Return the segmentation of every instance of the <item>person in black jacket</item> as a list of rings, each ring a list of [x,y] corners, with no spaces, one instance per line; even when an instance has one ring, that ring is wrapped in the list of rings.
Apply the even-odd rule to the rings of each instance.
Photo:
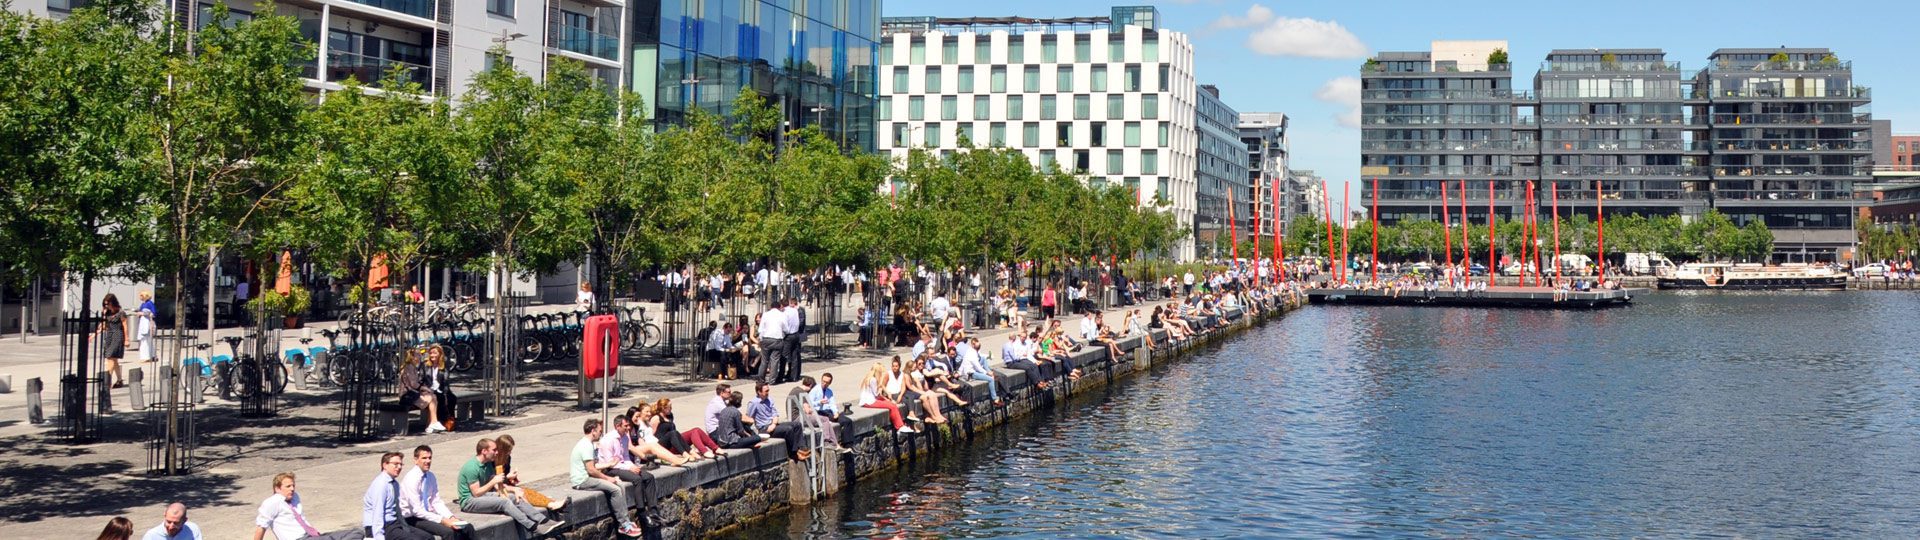
[[[711,434],[716,443],[727,449],[751,448],[763,440],[744,422],[740,407],[743,401],[743,393],[734,390],[726,401],[727,406],[721,409],[717,415],[718,423],[716,429]]]

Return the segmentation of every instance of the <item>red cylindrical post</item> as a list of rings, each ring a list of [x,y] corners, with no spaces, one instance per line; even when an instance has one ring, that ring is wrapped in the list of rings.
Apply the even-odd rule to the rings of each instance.
[[[1378,211],[1378,184],[1379,180],[1376,176],[1373,181],[1372,192],[1373,199],[1372,206],[1372,244],[1370,257],[1371,261],[1369,271],[1369,282],[1377,282],[1377,273],[1378,259],[1377,255],[1378,247],[1379,218]]]
[[[1549,188],[1551,193],[1550,197],[1552,205],[1553,230],[1554,248],[1554,272],[1553,276],[1556,287],[1562,275],[1560,267],[1560,241],[1558,215],[1557,186],[1557,182],[1550,182]]]
[[[1495,226],[1496,222],[1494,210],[1494,181],[1489,180],[1488,185],[1489,200],[1488,205],[1488,238],[1489,244],[1488,286],[1494,286],[1497,270],[1495,256]]]
[[[1443,249],[1446,261],[1442,271],[1448,276],[1449,286],[1454,286],[1455,280],[1453,266],[1451,233],[1450,212],[1450,202],[1447,191],[1447,186],[1444,181],[1440,182],[1442,189],[1442,211],[1443,215],[1442,226],[1444,248]]]

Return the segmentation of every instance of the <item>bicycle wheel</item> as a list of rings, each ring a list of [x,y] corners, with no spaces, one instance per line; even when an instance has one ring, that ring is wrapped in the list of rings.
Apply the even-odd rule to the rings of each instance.
[[[468,372],[478,367],[478,362],[473,345],[464,341],[450,343],[448,348],[452,351],[448,354],[452,359],[451,368],[457,372]]]
[[[620,326],[620,337],[622,350],[631,352],[643,348],[641,341],[641,329],[639,324],[631,321],[623,322]]]
[[[352,367],[357,360],[356,354],[329,353],[325,376],[330,381],[336,386],[345,387],[351,379]]]
[[[267,388],[270,392],[270,395],[284,395],[289,379],[289,372],[287,366],[283,363],[275,362],[270,365],[267,371]]]
[[[262,368],[258,361],[248,358],[235,363],[229,375],[233,395],[240,399],[250,398],[262,389],[261,382]]]
[[[531,363],[541,361],[542,357],[548,353],[541,339],[535,334],[526,334],[521,337],[519,346],[520,350],[520,360],[524,363]]]
[[[660,328],[654,324],[649,322],[641,325],[641,330],[640,341],[641,347],[648,348],[656,347],[660,344],[661,334]]]

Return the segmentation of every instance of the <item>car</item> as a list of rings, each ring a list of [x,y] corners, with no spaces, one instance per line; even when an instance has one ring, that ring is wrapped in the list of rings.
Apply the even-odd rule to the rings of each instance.
[[[1889,267],[1882,263],[1870,263],[1852,269],[1852,275],[1859,278],[1884,276],[1888,272]]]
[[[1470,266],[1469,270],[1470,276],[1483,276],[1487,275],[1487,268],[1483,265],[1476,263]]]

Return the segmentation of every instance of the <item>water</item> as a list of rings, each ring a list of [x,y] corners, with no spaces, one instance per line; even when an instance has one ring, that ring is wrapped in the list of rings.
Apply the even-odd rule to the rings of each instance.
[[[741,533],[741,537],[1450,537],[1715,537],[1912,538],[1920,528],[1920,368],[1911,346],[1920,326],[1912,315],[1920,297],[1898,292],[1646,295],[1630,308],[1599,311],[1506,311],[1425,308],[1311,307],[1247,332],[1215,349],[1059,408],[955,452],[864,481],[834,502],[785,514]]]

